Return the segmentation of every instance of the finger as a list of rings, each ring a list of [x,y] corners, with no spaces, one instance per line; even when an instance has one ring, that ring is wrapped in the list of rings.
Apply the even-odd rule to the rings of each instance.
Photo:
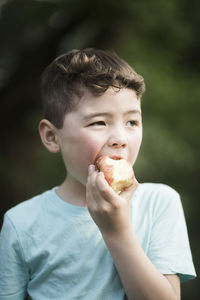
[[[109,186],[106,180],[103,172],[99,172],[97,175],[96,179],[96,183],[97,189],[100,191],[98,192],[105,194],[103,193],[107,194],[107,189],[109,189]]]
[[[120,193],[120,197],[121,196],[124,198],[131,199],[133,195],[137,189],[139,185],[139,184],[136,178],[134,178],[134,180],[132,184],[123,191]]]
[[[92,174],[94,172],[95,168],[96,167],[92,164],[90,164],[88,168],[88,176]]]
[[[108,183],[105,178],[104,174],[101,172],[99,172],[96,178],[96,182],[97,190],[98,191],[100,196],[105,200],[110,203],[114,203],[115,202],[118,195],[117,195]]]
[[[94,185],[95,179],[96,176],[98,172],[95,170],[95,166],[91,164],[90,166],[89,164],[88,171],[87,185]]]
[[[87,206],[90,212],[98,211],[102,211],[102,208],[106,206],[108,202],[105,198],[108,198],[100,191],[104,190],[104,185],[107,185],[107,182],[105,181],[104,174],[100,173],[102,172],[95,171],[89,175],[88,181],[86,189],[86,196]]]
[[[86,194],[87,200],[91,199],[93,198],[93,194],[95,189],[96,181],[96,177],[98,172],[95,169],[94,165],[90,165],[88,168],[88,175],[86,187]]]
[[[106,181],[103,173],[98,171],[92,166],[90,167],[89,165],[88,174],[89,172],[87,184],[86,188],[89,193],[92,197],[93,198],[97,200],[97,199],[104,198],[104,196],[108,193],[103,194],[105,193],[101,191],[106,191],[107,187],[109,187],[107,181]]]

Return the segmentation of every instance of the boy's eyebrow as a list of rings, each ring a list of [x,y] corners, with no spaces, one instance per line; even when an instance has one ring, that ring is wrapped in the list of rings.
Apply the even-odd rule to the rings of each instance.
[[[100,116],[107,116],[109,117],[113,114],[106,112],[101,112],[99,113],[92,113],[87,115],[83,117],[83,120],[86,121],[92,118],[94,118]],[[141,116],[141,111],[137,109],[133,110],[131,110],[124,113],[124,115],[133,114],[140,114]]]
[[[137,109],[129,111],[128,111],[124,114],[140,114],[141,116],[141,110]]]
[[[95,117],[102,116],[110,116],[111,114],[106,112],[102,112],[100,113],[92,113],[87,115],[83,117],[84,120],[88,120]]]

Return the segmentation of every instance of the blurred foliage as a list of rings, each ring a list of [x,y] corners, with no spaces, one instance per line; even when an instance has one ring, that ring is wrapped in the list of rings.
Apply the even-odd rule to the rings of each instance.
[[[63,180],[65,173],[60,155],[50,155],[42,146],[37,129],[38,123],[43,114],[40,102],[39,83],[40,74],[47,65],[58,55],[73,48],[97,47],[105,49],[112,49],[131,64],[138,72],[144,76],[147,88],[142,100],[144,131],[144,136],[141,151],[135,169],[139,181],[163,182],[175,188],[181,195],[187,222],[195,265],[198,273],[200,264],[199,218],[200,204],[198,200],[199,192],[200,164],[199,160],[200,141],[199,137],[200,127],[199,119],[200,103],[200,86],[199,82],[200,68],[200,41],[199,37],[200,19],[199,15],[200,3],[196,0],[161,0],[157,1],[151,0],[104,0],[98,1],[82,0],[1,0],[0,5],[0,92],[2,137],[0,163],[0,177],[2,185],[2,195],[3,203],[2,207],[1,220],[5,211],[14,205],[46,189],[58,184]],[[198,299],[198,280],[183,284],[183,294],[182,299]]]

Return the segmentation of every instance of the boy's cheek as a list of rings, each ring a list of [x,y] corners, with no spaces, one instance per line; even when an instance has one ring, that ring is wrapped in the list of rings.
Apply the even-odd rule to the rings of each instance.
[[[96,141],[89,143],[87,149],[83,152],[85,152],[85,156],[87,160],[88,163],[90,164],[94,164],[95,160],[97,156],[100,152],[102,147],[98,146],[98,142],[97,141],[95,142]]]
[[[131,152],[129,153],[130,157],[129,161],[130,161],[133,166],[135,162],[136,161],[140,150],[141,144],[141,140],[138,139],[138,140],[137,144],[133,145],[135,146],[133,147]]]

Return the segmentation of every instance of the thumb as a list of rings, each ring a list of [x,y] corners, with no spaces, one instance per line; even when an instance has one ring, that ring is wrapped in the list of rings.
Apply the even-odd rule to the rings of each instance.
[[[134,178],[133,183],[123,191],[120,194],[121,197],[125,198],[130,200],[137,189],[139,185],[139,184],[136,178]]]

